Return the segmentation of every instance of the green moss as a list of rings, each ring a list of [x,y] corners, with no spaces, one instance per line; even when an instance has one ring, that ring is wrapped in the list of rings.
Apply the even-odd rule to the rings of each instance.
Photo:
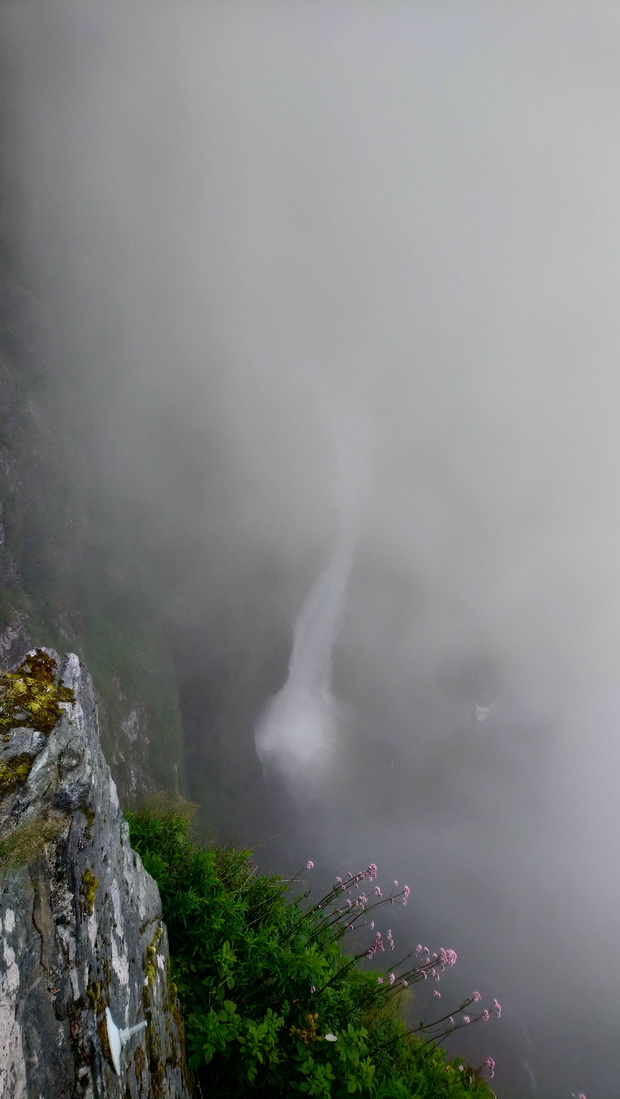
[[[34,654],[29,654],[16,671],[0,675],[0,728],[6,740],[12,728],[25,726],[49,735],[62,714],[60,702],[75,702],[75,695],[72,689],[56,683],[55,674],[57,670],[56,662],[41,649],[37,649]]]
[[[111,964],[109,958],[106,953],[103,959],[102,966],[102,975],[108,989],[112,980],[112,975]]]
[[[61,827],[57,822],[38,820],[17,828],[7,837],[0,842],[0,866],[3,871],[20,866],[28,864],[42,852],[45,845],[55,839],[58,835]]]
[[[97,1020],[97,1030],[101,1048],[103,1055],[109,1064],[113,1064],[109,1042],[106,1019],[103,1013]]]
[[[90,982],[87,988],[87,997],[92,1011],[96,1014],[105,1010],[105,1002],[102,995],[102,986],[100,982],[95,980]]]
[[[11,791],[17,786],[26,782],[34,761],[33,757],[26,753],[21,753],[10,760],[6,763],[0,763],[0,796],[4,796]]]
[[[160,926],[156,932],[151,943],[146,948],[144,964],[145,976],[147,978],[149,987],[153,985],[157,970],[157,950],[162,934],[162,930]]]
[[[134,1067],[135,1075],[139,1085],[141,1085],[146,1066],[146,1059],[144,1051],[141,1045],[138,1045],[135,1050],[134,1055]],[[142,1090],[140,1086],[140,1094]]]
[[[178,990],[176,985],[172,978],[171,974],[170,959],[166,958],[166,976],[168,999],[168,1008],[172,1014],[177,1006],[177,1000]]]
[[[87,987],[87,997],[90,1008],[95,1016],[96,1026],[103,1055],[110,1064],[112,1064],[111,1053],[109,1043],[105,1013],[106,1006],[107,1006],[101,982],[97,980],[92,980]]]
[[[192,1095],[195,1090],[195,1082],[194,1077],[188,1066],[185,1039],[185,1026],[179,1003],[177,986],[171,978],[169,960],[167,960],[167,984],[169,1017],[166,1024],[166,1028],[170,1043],[174,1061],[180,1066],[188,1090]]]
[[[83,874],[80,889],[80,907],[82,916],[86,912],[89,917],[93,915],[94,903],[97,889],[100,883],[88,867]]]
[[[81,810],[83,814],[86,817],[87,823],[84,834],[84,838],[89,842],[92,838],[93,827],[96,814],[94,810],[89,806]]]
[[[152,1025],[152,1014],[150,1010],[145,1016],[149,1024],[145,1030],[146,1048],[150,1078],[150,1094],[156,1096],[162,1094],[165,1077],[165,1065],[162,1058],[161,1043],[158,1029]]]

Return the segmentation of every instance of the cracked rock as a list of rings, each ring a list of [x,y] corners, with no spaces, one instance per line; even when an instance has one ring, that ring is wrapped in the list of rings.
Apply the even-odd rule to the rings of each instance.
[[[169,977],[167,936],[157,886],[129,844],[128,829],[121,814],[116,788],[100,747],[97,713],[91,677],[73,653],[61,659],[52,650],[45,650],[57,663],[57,681],[74,691],[75,702],[61,702],[62,715],[48,736],[20,725],[0,740],[0,774],[8,776],[0,788],[0,1095],[9,1099],[191,1099],[192,1084],[185,1060],[183,1027],[174,988]],[[128,1027],[146,1018],[148,1028],[130,1039],[122,1052],[121,1076],[116,1075],[109,1057],[104,1019],[107,1006],[119,1027]],[[152,951],[156,950],[157,964],[152,966]]]

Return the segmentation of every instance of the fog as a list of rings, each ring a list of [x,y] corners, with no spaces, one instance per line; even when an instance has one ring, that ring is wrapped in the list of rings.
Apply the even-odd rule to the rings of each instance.
[[[259,848],[285,874],[298,856],[314,859],[321,881],[376,860],[380,881],[411,884],[410,905],[393,917],[395,937],[456,948],[460,960],[443,993],[456,1001],[474,987],[505,1005],[503,1017],[451,1040],[475,1062],[495,1056],[497,1096],[601,1099],[617,1092],[620,961],[614,948],[620,899],[618,868],[620,721],[620,513],[617,503],[620,422],[617,108],[620,12],[601,2],[472,3],[256,2],[4,3],[2,61],[6,200],[22,271],[55,317],[55,397],[162,572],[162,595],[192,656],[184,695],[193,796],[219,807],[219,826],[258,846],[278,830],[278,843]],[[280,700],[271,755],[290,762],[265,777],[253,743]],[[236,753],[213,754],[211,744],[230,736]],[[305,782],[311,737],[313,789]]]

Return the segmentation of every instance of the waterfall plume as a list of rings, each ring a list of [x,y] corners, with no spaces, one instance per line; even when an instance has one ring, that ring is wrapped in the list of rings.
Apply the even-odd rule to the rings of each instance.
[[[297,790],[313,790],[333,765],[343,719],[342,709],[332,692],[333,651],[342,623],[345,610],[347,586],[352,566],[362,470],[365,465],[359,423],[352,432],[350,416],[344,431],[342,422],[336,423],[333,407],[324,405],[334,445],[339,513],[338,537],[332,556],[306,596],[295,621],[287,679],[278,693],[267,700],[255,728],[255,747],[266,773],[274,773]]]

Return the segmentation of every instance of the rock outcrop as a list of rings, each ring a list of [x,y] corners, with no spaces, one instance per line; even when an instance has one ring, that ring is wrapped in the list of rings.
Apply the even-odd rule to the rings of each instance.
[[[90,676],[74,654],[61,659],[52,650],[38,650],[28,655],[19,668],[0,679],[0,1094],[7,1099],[103,1099],[190,1099],[192,1082],[185,1063],[183,1026],[169,972],[167,936],[157,887],[130,846],[127,826],[121,815],[116,789],[100,746],[95,698]],[[113,1068],[106,1027],[106,1007],[119,1027],[129,1027],[145,1019],[147,1028],[129,1039],[122,1051],[120,1075]]]

